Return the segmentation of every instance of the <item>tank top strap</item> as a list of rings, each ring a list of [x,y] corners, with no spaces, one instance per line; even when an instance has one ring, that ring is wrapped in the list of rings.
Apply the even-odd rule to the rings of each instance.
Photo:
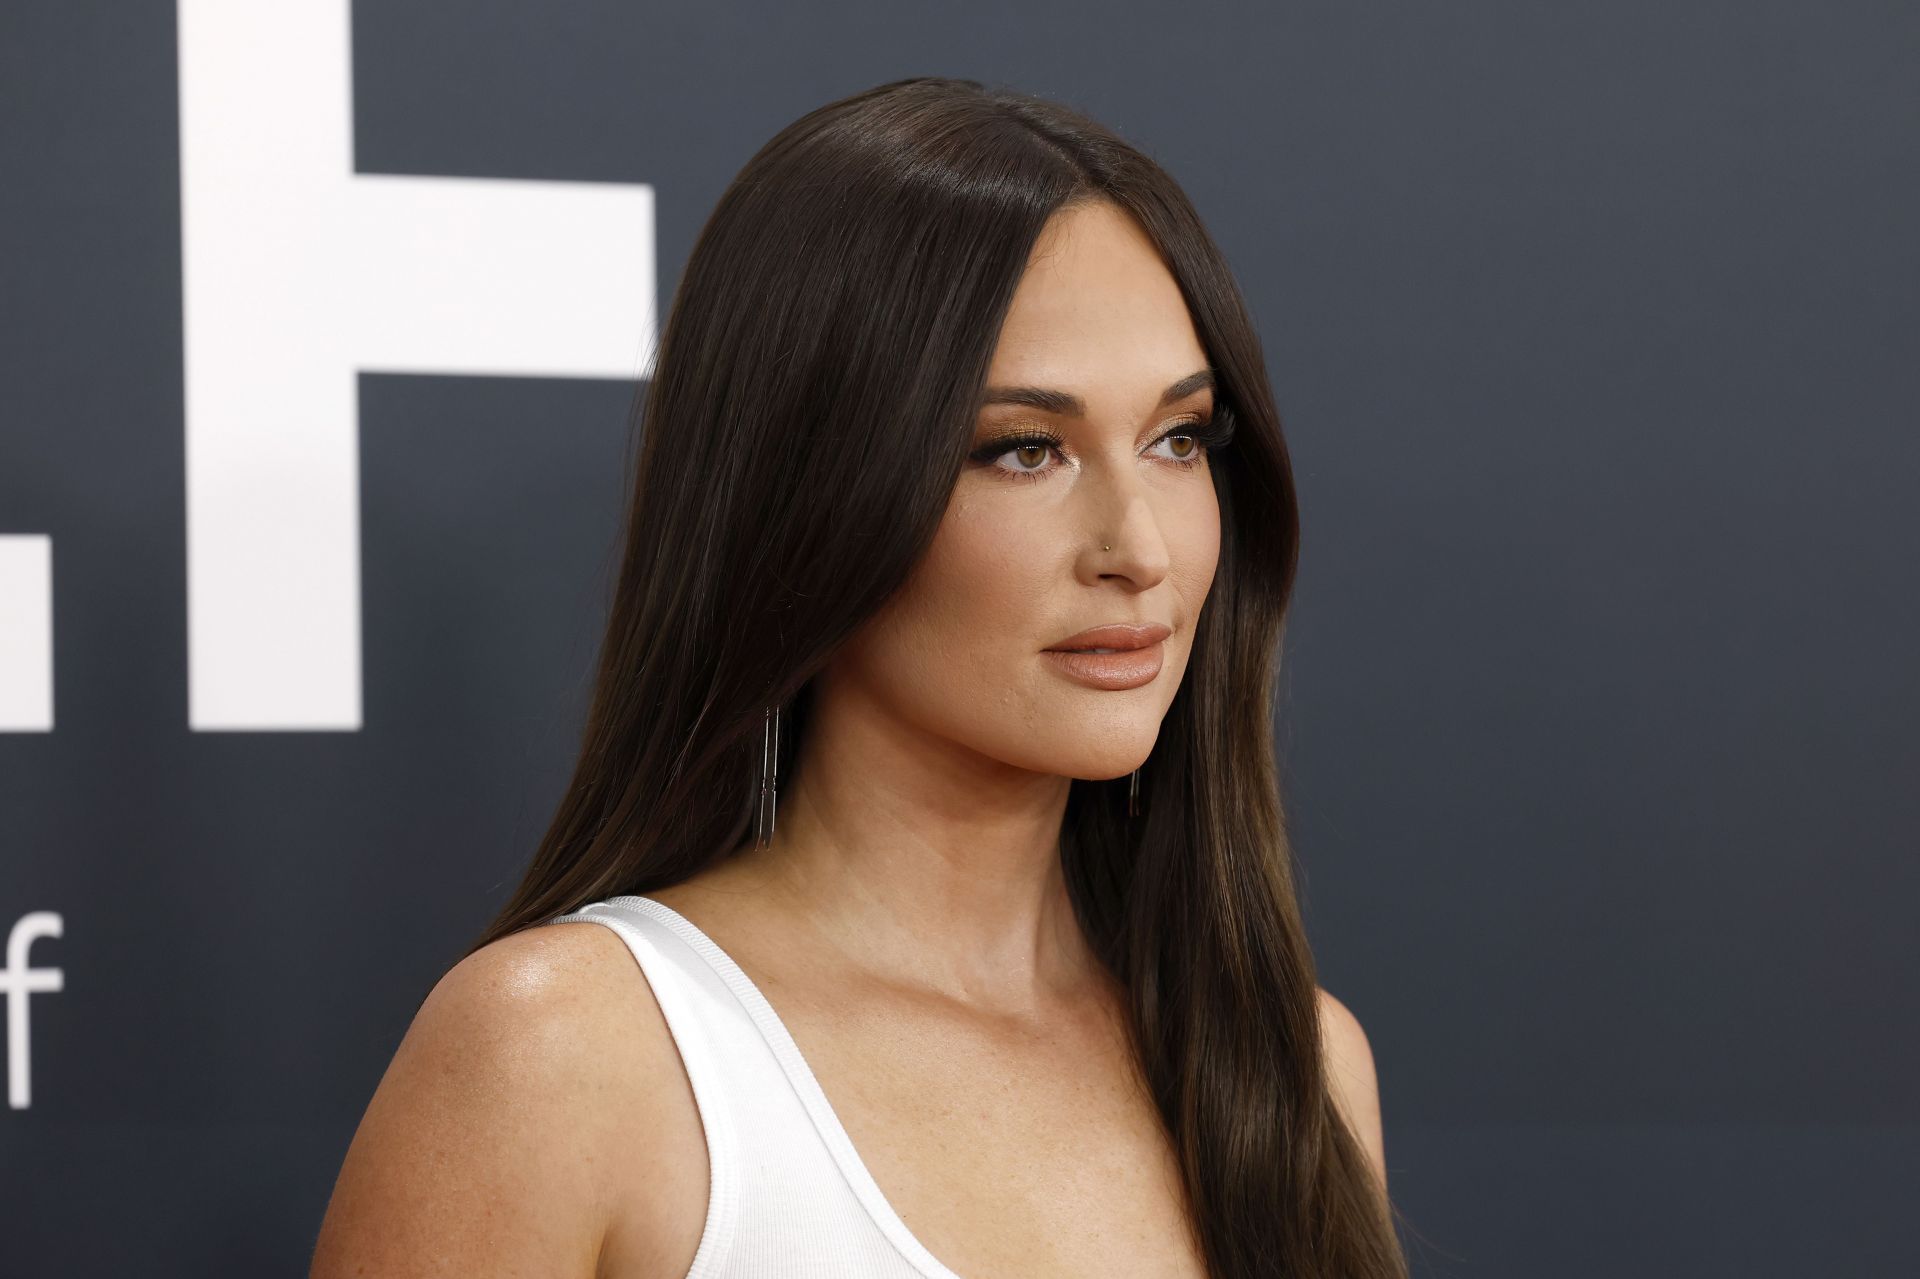
[[[743,972],[706,934],[664,904],[635,894],[587,904],[544,923],[591,921],[610,927],[627,944],[653,991],[687,1072],[705,1133],[710,1170],[708,1215],[687,1279],[787,1279],[804,1274],[859,1274],[865,1279],[960,1279],[926,1252],[881,1197],[777,1016]]]
[[[692,952],[685,940],[653,914],[634,905],[638,899],[614,898],[588,904],[544,922],[596,922],[611,929],[630,949],[664,1017],[692,1089],[702,1125],[709,1163],[709,1205],[704,1227],[687,1279],[713,1279],[728,1273],[726,1263],[739,1213],[741,1192],[736,1096],[742,1084],[741,1035],[760,1036],[749,1020],[737,1014],[738,1001],[722,980]]]

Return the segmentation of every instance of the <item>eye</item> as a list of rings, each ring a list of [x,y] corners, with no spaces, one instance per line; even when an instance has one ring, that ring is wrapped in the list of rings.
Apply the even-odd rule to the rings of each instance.
[[[1169,460],[1184,468],[1195,466],[1204,458],[1206,451],[1202,433],[1206,424],[1185,424],[1170,431],[1160,437],[1155,446],[1170,445],[1173,450]]]
[[[1191,468],[1231,442],[1234,432],[1234,420],[1226,404],[1217,404],[1205,420],[1177,424],[1155,442],[1155,447],[1166,443],[1173,450],[1167,459],[1183,468]]]
[[[1059,435],[1047,431],[1029,430],[989,441],[969,455],[971,460],[1023,480],[1036,481],[1046,474],[1046,453],[1057,451],[1064,441]],[[999,465],[1000,459],[1011,459],[1012,465]]]

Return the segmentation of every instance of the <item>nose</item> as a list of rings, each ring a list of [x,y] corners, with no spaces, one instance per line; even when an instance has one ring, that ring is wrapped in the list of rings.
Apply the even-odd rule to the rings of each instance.
[[[1083,549],[1078,561],[1082,578],[1092,584],[1109,577],[1129,580],[1138,591],[1150,588],[1165,578],[1171,565],[1168,547],[1149,489],[1137,479],[1117,478],[1089,503],[1089,517],[1082,535]]]

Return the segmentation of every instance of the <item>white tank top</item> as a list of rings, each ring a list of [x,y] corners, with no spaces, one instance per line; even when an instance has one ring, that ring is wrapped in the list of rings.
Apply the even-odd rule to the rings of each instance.
[[[651,897],[627,895],[594,902],[544,922],[594,921],[610,927],[631,949],[663,1013],[688,1075],[705,1133],[710,1172],[707,1218],[687,1279],[959,1279],[913,1236],[881,1193],[786,1027],[755,985],[724,951],[686,918]]]

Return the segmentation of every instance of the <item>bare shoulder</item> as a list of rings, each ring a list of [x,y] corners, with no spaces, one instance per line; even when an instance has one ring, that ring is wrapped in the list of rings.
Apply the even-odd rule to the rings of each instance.
[[[1383,1187],[1386,1182],[1383,1125],[1376,1070],[1369,1040],[1358,1017],[1341,1001],[1323,988],[1318,990],[1323,1045],[1329,1090],[1370,1159]]]
[[[578,922],[528,928],[478,949],[443,975],[417,1011],[376,1090],[348,1149],[321,1227],[310,1271],[312,1279],[351,1275],[532,1275],[588,1279],[607,1272],[608,1250],[660,1249],[661,1257],[623,1262],[622,1273],[670,1273],[678,1242],[646,1215],[655,1208],[671,1217],[674,1193],[647,1194],[648,1159],[685,1159],[688,1122],[698,1163],[672,1172],[696,1183],[703,1216],[706,1176],[699,1119],[663,1017],[627,945],[604,924]]]

